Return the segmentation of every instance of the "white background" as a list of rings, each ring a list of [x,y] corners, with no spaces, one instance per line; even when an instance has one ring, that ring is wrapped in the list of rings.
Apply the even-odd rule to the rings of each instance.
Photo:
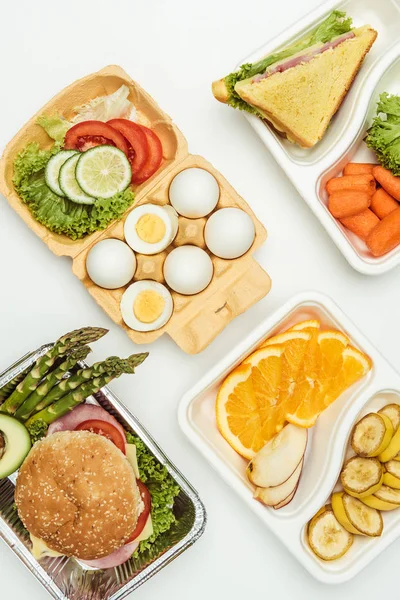
[[[185,0],[70,0],[66,4],[49,0],[1,2],[0,62],[1,66],[0,119],[0,145],[1,149],[33,113],[67,84],[110,63],[119,64],[150,93],[179,126],[188,140],[190,152],[202,154],[217,167],[250,204],[269,231],[269,239],[255,256],[273,278],[272,293],[227,328],[200,356],[186,356],[166,337],[151,345],[151,356],[135,377],[122,379],[111,385],[200,492],[209,514],[207,531],[197,544],[136,592],[135,600],[226,598],[241,600],[246,597],[313,599],[349,598],[366,600],[391,594],[397,589],[399,540],[352,582],[333,588],[317,583],[239,501],[183,436],[177,424],[176,411],[181,395],[257,323],[295,293],[312,288],[330,294],[395,367],[399,370],[400,304],[399,269],[378,278],[368,278],[352,270],[241,115],[214,101],[210,89],[211,81],[226,74],[239,60],[319,4],[317,0],[248,0],[203,0],[196,2]],[[74,328],[88,324],[109,327],[110,333],[96,345],[91,360],[111,354],[128,354],[136,349],[125,333],[110,321],[71,272],[70,259],[55,257],[0,197],[0,371],[24,353]],[[0,545],[1,598],[40,600],[48,595],[4,544]]]

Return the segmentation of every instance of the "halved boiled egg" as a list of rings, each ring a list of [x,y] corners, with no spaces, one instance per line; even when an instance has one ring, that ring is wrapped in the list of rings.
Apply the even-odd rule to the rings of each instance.
[[[146,204],[133,209],[125,221],[124,228],[125,239],[131,248],[140,254],[151,255],[161,252],[171,244],[177,233],[178,229],[178,216],[175,210],[170,206],[162,206],[151,204]]]
[[[141,280],[130,285],[124,293],[121,300],[120,307],[122,317],[127,326],[136,331],[144,332],[157,330],[165,325],[171,317],[173,310],[173,300],[170,292],[163,284],[148,280]]]

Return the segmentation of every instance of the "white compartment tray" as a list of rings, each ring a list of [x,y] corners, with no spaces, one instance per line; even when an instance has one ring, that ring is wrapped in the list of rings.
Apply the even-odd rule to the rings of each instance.
[[[324,189],[327,180],[340,174],[346,163],[352,160],[359,162],[376,162],[376,158],[362,141],[376,111],[376,102],[381,92],[400,93],[400,45],[398,33],[400,29],[400,0],[348,0],[340,2],[329,0],[239,63],[236,68],[245,63],[252,63],[301,37],[316,26],[334,9],[345,10],[357,26],[369,24],[378,31],[378,38],[366,58],[350,90],[322,140],[311,149],[303,149],[289,142],[278,134],[263,121],[254,115],[243,113],[246,118],[319,220],[352,267],[363,274],[374,275],[384,273],[400,264],[400,246],[381,258],[374,258],[363,241],[342,226],[328,211],[326,194]]]
[[[247,505],[316,579],[326,583],[341,583],[355,576],[400,535],[400,509],[389,513],[383,513],[384,531],[381,537],[368,539],[357,536],[351,550],[338,561],[325,562],[317,558],[308,547],[305,536],[305,527],[312,516],[325,504],[336,484],[346,452],[348,440],[353,426],[362,414],[390,402],[400,403],[400,376],[329,297],[315,292],[307,292],[296,296],[274,314],[266,319],[225,357],[189,391],[182,398],[179,408],[179,422],[184,433],[222,477],[244,501]],[[345,393],[322,414],[310,432],[303,473],[298,490],[292,502],[278,512],[266,507],[253,499],[253,487],[246,478],[245,471],[247,462],[233,451],[218,431],[215,418],[215,398],[220,385],[229,372],[258,347],[262,340],[288,328],[295,323],[309,318],[318,318],[325,328],[336,328],[346,333],[354,345],[370,356],[373,362],[373,367],[369,374]]]

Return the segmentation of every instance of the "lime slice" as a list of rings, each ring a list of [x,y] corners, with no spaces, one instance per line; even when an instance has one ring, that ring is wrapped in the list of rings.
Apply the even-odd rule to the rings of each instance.
[[[81,153],[76,153],[64,163],[60,170],[59,181],[60,188],[65,196],[76,203],[90,205],[95,203],[96,198],[88,195],[81,189],[76,179],[76,166],[81,156]]]
[[[45,177],[46,183],[51,190],[56,194],[62,197],[64,194],[59,184],[59,176],[61,168],[66,161],[72,156],[76,154],[76,150],[65,150],[59,152],[50,159],[46,166],[45,173]]]
[[[131,181],[131,166],[125,154],[115,146],[101,145],[88,150],[81,155],[78,162],[76,170],[76,178],[83,191],[92,196],[103,198],[109,198],[120,192],[124,191],[129,185]]]

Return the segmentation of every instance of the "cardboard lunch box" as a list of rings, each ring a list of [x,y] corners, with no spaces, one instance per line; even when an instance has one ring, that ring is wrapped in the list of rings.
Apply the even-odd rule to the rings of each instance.
[[[186,140],[169,116],[164,113],[149,95],[118,66],[110,66],[79,80],[67,87],[46,104],[16,135],[7,146],[0,162],[0,189],[12,207],[32,230],[43,240],[55,255],[72,257],[72,270],[112,320],[123,328],[134,342],[139,344],[152,342],[166,332],[186,353],[194,354],[203,350],[231,320],[246,310],[269,292],[271,285],[270,277],[253,258],[252,253],[265,241],[267,234],[264,227],[247,204],[217,170],[202,157],[189,154]],[[107,238],[124,239],[123,226],[126,217],[133,208],[148,203],[163,205],[168,203],[168,190],[174,175],[189,167],[200,167],[212,173],[217,180],[220,188],[220,197],[216,209],[227,207],[237,207],[249,214],[255,224],[255,240],[248,252],[235,260],[224,260],[210,254],[214,269],[214,276],[208,287],[200,293],[192,296],[185,296],[171,291],[174,303],[174,310],[171,318],[164,327],[152,332],[137,332],[126,326],[122,319],[119,306],[122,295],[127,286],[114,290],[108,290],[95,285],[87,275],[85,264],[88,252],[95,243]],[[123,83],[131,89],[129,98],[136,107],[138,122],[154,130],[160,139],[163,147],[163,161],[158,171],[148,180],[135,188],[135,202],[120,219],[113,222],[105,229],[74,241],[64,235],[55,234],[35,220],[26,206],[16,192],[13,185],[13,164],[18,153],[30,142],[35,141],[45,148],[51,146],[52,141],[37,123],[38,116],[44,114],[52,115],[58,113],[71,118],[75,108],[98,96],[114,93]],[[193,244],[205,249],[203,230],[207,219],[188,219],[180,216],[178,233],[172,244],[162,253],[151,256],[136,254],[138,266],[133,281],[148,279],[164,282],[162,267],[166,256],[174,247],[186,244]]]

